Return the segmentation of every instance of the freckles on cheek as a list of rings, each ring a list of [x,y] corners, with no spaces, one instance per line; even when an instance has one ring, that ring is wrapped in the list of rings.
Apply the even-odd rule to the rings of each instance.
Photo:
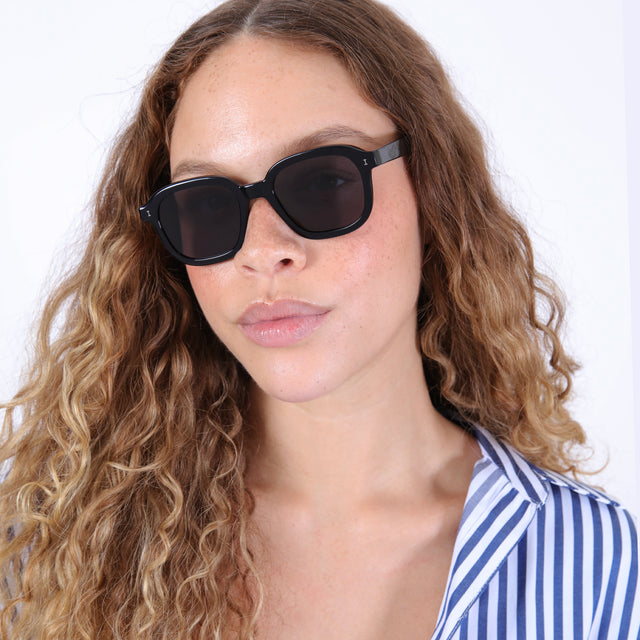
[[[366,237],[361,239],[355,238],[356,242],[351,243],[343,257],[335,261],[336,272],[340,281],[344,282],[347,285],[358,286],[362,286],[375,277],[376,273],[376,263],[380,264],[380,247],[371,239]]]

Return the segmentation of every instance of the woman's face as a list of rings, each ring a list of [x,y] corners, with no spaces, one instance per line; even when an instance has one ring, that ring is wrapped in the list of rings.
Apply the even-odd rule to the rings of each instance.
[[[360,387],[369,390],[398,376],[410,358],[416,358],[416,306],[420,280],[421,252],[415,196],[403,159],[397,159],[373,169],[374,205],[368,222],[354,232],[333,239],[307,240],[291,230],[263,198],[252,202],[244,245],[231,260],[208,266],[186,267],[194,292],[211,327],[266,394],[287,402],[302,402]],[[204,175],[224,175],[243,185],[261,180],[276,161],[295,152],[332,144],[349,144],[371,151],[399,137],[389,117],[361,97],[343,66],[330,54],[269,39],[240,36],[215,51],[189,80],[179,104],[171,139],[170,158],[173,181]]]

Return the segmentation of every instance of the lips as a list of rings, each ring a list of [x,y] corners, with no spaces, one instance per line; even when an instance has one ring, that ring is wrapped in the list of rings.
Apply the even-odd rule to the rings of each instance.
[[[281,347],[293,345],[312,334],[323,322],[330,309],[305,302],[296,300],[278,300],[271,304],[261,302],[250,305],[239,318],[238,323],[245,336],[258,345],[265,347]]]

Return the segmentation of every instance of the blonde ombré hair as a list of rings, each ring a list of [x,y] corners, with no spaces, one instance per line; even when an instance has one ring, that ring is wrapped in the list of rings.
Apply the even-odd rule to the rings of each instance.
[[[261,599],[260,583],[246,539],[252,499],[245,487],[247,374],[210,330],[191,291],[185,271],[162,247],[152,228],[140,221],[137,209],[156,190],[169,182],[168,141],[184,84],[208,55],[241,32],[325,49],[344,63],[364,97],[388,114],[412,147],[407,161],[419,203],[425,254],[418,317],[425,372],[436,405],[468,422],[480,423],[539,465],[562,472],[577,470],[573,449],[585,436],[565,408],[575,364],[564,352],[558,335],[564,308],[552,283],[537,272],[528,235],[495,191],[478,130],[459,103],[440,63],[425,42],[387,8],[367,0],[230,0],[199,20],[178,39],[148,79],[137,114],[117,141],[95,199],[93,228],[81,263],[50,298],[41,320],[35,363],[22,389],[6,407],[0,459],[12,467],[0,488],[0,558],[3,606],[0,616],[1,638],[77,639],[130,638],[254,638]]]

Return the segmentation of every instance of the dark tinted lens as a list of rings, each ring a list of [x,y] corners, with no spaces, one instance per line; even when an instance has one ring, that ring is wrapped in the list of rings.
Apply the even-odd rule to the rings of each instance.
[[[238,243],[241,227],[241,214],[237,195],[232,184],[191,185],[166,194],[158,208],[158,216],[161,224],[171,243],[178,252],[189,258],[198,259],[210,258],[222,255],[231,250]]]
[[[364,209],[364,189],[360,172],[352,160],[343,156],[328,155],[302,160],[285,167],[278,174],[274,182],[275,193],[286,212],[300,227],[312,232],[324,232],[348,227],[359,219]]]

